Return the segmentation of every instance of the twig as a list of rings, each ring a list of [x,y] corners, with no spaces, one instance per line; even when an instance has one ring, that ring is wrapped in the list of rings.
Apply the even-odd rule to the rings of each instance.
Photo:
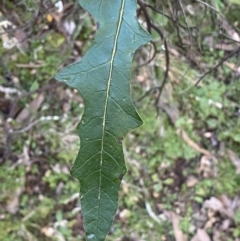
[[[167,18],[176,24],[177,24],[177,20],[168,15],[161,11],[157,9],[153,6],[147,3],[142,0],[138,0],[138,2],[142,2],[143,3],[145,7],[147,7],[160,14]],[[197,29],[197,27],[195,26],[189,26],[187,27],[179,23],[178,22],[178,26],[179,26],[184,29]]]
[[[152,57],[150,58],[144,63],[137,66],[136,69],[140,68],[147,65],[151,62],[152,62],[156,55],[158,51],[155,43],[153,42],[155,41],[150,41],[150,42],[152,45],[154,49],[154,51]]]
[[[159,91],[158,96],[155,103],[157,106],[162,93],[162,91],[168,79],[169,69],[170,63],[170,59],[168,47],[166,39],[160,29],[160,28],[155,25],[156,24],[151,23],[151,27],[160,35],[163,41],[164,48],[165,52],[165,59],[166,63],[165,67],[166,67],[163,80],[161,85],[162,86],[158,87]],[[158,112],[160,111],[158,110],[157,110]]]
[[[192,48],[191,41],[191,34],[189,26],[185,12],[183,7],[182,4],[181,0],[178,0],[178,2],[183,13],[184,17],[188,32],[189,40],[190,50],[191,52],[191,46]],[[179,26],[179,21],[178,24]]]
[[[165,54],[165,61],[166,63],[164,77],[161,86],[153,88],[159,90],[159,92],[155,102],[155,106],[157,107],[157,113],[159,112],[158,105],[158,103],[162,93],[162,91],[166,83],[168,78],[170,62],[170,58],[169,54],[168,45],[165,37],[160,28],[153,23],[152,22],[147,11],[146,10],[146,6],[149,4],[147,4],[141,0],[138,0],[138,2],[144,14],[148,28],[148,29],[150,33],[152,28],[153,29],[158,33],[161,38],[163,42]],[[140,100],[142,100],[146,95],[146,94],[139,99]],[[150,89],[150,91],[148,92],[150,92],[154,89]],[[154,8],[155,11],[155,8],[151,6],[150,8]]]
[[[187,144],[196,151],[209,157],[213,159],[213,160],[217,160],[209,151],[201,147],[196,143],[192,140],[190,138],[187,134],[183,129],[179,130],[178,129],[178,134],[180,135],[186,144]]]
[[[198,85],[201,81],[203,79],[209,74],[215,70],[220,66],[227,60],[239,52],[240,52],[240,47],[237,48],[237,49],[233,51],[228,55],[220,60],[220,61],[216,66],[212,68],[208,71],[203,74],[197,81],[195,84],[184,90],[179,93],[182,94],[188,91],[192,88]]]
[[[60,119],[60,117],[58,116],[43,116],[38,119],[32,122],[27,126],[19,130],[15,130],[9,129],[9,134],[17,134],[26,132],[32,128],[34,126],[40,122],[45,121],[52,121],[50,120],[56,121]]]

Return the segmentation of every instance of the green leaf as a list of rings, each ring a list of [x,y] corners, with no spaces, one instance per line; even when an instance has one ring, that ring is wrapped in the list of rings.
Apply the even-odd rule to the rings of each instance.
[[[240,5],[240,4],[239,0],[229,0],[229,2],[233,4]]]
[[[121,180],[126,171],[122,146],[122,138],[131,130],[141,125],[142,121],[135,109],[130,94],[130,68],[133,54],[138,47],[150,41],[150,35],[145,31],[141,27],[136,19],[136,0],[123,0],[119,1],[105,0],[98,1],[94,0],[83,0],[79,3],[94,16],[96,20],[98,28],[94,41],[88,51],[83,58],[81,62],[74,63],[66,67],[56,75],[56,79],[60,81],[64,81],[71,87],[76,88],[84,99],[85,109],[81,122],[78,127],[78,132],[81,142],[81,147],[75,162],[70,173],[79,180],[81,185],[80,195],[86,238],[89,241],[100,241],[104,240],[110,228],[118,206],[118,193],[120,186]]]

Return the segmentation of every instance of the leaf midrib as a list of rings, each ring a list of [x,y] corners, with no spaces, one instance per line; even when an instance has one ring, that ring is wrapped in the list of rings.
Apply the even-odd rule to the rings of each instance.
[[[117,44],[121,26],[123,18],[124,8],[126,0],[123,0],[122,3],[120,11],[117,29],[115,38],[110,62],[109,77],[107,83],[106,99],[105,100],[104,110],[102,128],[102,133],[101,152],[100,165],[99,180],[98,207],[98,213],[97,218],[99,217],[99,210],[101,195],[102,170],[103,158],[103,153],[104,137],[106,120],[106,116],[108,104],[109,94],[111,84],[113,67],[114,60],[117,49]],[[99,219],[97,219],[97,224],[96,226],[98,227],[98,223]]]

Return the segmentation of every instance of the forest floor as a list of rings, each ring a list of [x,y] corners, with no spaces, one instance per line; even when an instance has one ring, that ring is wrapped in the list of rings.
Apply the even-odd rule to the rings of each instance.
[[[240,42],[240,5],[238,0],[220,1],[169,1],[139,0],[138,15],[140,23],[151,32],[153,38],[152,42],[140,48],[134,56],[131,85],[133,100],[144,122],[141,127],[129,133],[124,140],[124,152],[128,170],[123,179],[119,197],[119,208],[106,241],[240,241]],[[77,91],[57,82],[54,77],[58,70],[70,63],[81,59],[91,44],[96,30],[96,25],[91,16],[80,7],[77,1],[37,1],[29,0],[21,1],[3,1],[0,5],[0,175],[0,241],[85,241],[79,198],[79,182],[71,176],[69,172],[79,149],[79,140],[76,129],[84,110],[84,103]]]

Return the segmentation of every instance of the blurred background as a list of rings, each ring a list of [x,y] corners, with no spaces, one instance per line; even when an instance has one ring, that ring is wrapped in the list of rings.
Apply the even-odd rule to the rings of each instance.
[[[132,69],[132,98],[144,122],[142,126],[128,134],[124,140],[124,151],[128,171],[123,179],[119,197],[119,208],[106,241],[210,241],[240,241],[240,29],[240,0],[161,0],[138,0],[137,14],[139,21],[151,34],[153,38],[152,42],[140,48],[135,54]],[[69,175],[69,171],[79,149],[79,140],[76,129],[84,110],[84,103],[77,91],[57,82],[54,77],[58,70],[70,63],[80,60],[91,44],[97,28],[93,18],[79,6],[78,1],[56,0],[1,0],[0,5],[0,241],[85,241],[79,198],[79,182]]]

